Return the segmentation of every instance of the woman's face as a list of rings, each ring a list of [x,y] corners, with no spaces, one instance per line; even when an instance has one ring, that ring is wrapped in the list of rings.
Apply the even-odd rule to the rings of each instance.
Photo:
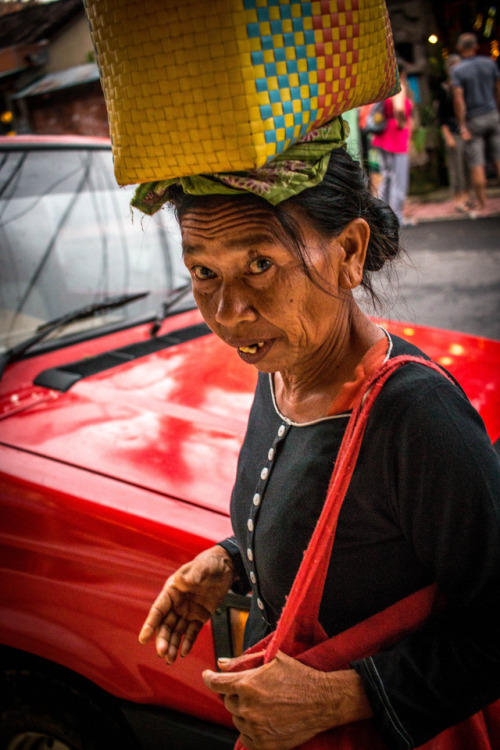
[[[318,357],[324,357],[335,343],[342,318],[347,315],[346,292],[339,287],[339,277],[344,250],[337,241],[328,242],[328,253],[318,235],[310,229],[304,232],[311,263],[330,288],[330,293],[321,290],[306,275],[279,222],[267,208],[234,200],[215,200],[208,207],[191,209],[181,219],[184,261],[191,275],[195,299],[204,318],[212,330],[229,345],[236,348],[241,358],[264,372],[291,371],[314,367]]]

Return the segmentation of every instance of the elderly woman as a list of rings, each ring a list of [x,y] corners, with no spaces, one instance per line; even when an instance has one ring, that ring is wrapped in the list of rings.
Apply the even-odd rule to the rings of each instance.
[[[426,357],[411,344],[386,332],[362,312],[352,292],[360,286],[373,295],[370,276],[399,255],[398,220],[390,208],[370,194],[360,167],[341,146],[328,153],[326,172],[320,182],[274,204],[239,185],[237,192],[222,188],[217,195],[191,195],[180,185],[168,185],[163,196],[175,206],[182,233],[184,259],[202,315],[214,333],[260,373],[230,505],[234,536],[200,554],[169,578],[151,610],[139,637],[142,644],[156,637],[156,650],[170,664],[189,653],[199,632],[231,588],[253,592],[244,645],[251,646],[275,628],[325,500],[331,473],[355,398],[365,380],[386,360],[405,353]],[[372,409],[354,473],[342,507],[319,613],[319,623],[330,638],[434,582],[446,599],[446,607],[414,632],[404,634],[391,648],[351,662],[350,668],[323,673],[282,653],[265,665],[233,673],[234,660],[219,661],[221,672],[205,671],[205,685],[223,696],[245,748],[264,750],[294,748],[327,729],[373,718],[380,738],[376,747],[411,748],[422,744],[500,697],[500,642],[497,611],[500,570],[500,466],[482,423],[459,386],[440,373],[416,362],[400,367],[383,387]],[[374,750],[371,743],[358,750]]]

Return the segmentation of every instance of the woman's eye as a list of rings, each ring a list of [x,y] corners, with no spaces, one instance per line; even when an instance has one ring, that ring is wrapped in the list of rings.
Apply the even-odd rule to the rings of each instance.
[[[262,273],[270,268],[272,264],[271,261],[265,258],[259,258],[254,260],[250,265],[251,272],[257,274]]]
[[[192,272],[195,278],[199,280],[205,280],[210,279],[215,277],[215,275],[209,268],[202,266],[196,266],[192,268]]]

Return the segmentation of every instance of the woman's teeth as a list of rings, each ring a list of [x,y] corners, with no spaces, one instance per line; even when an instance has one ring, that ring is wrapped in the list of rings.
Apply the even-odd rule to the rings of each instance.
[[[258,350],[264,346],[264,342],[260,342],[254,344],[250,346],[243,346],[239,347],[239,351],[243,352],[244,353],[255,354]]]

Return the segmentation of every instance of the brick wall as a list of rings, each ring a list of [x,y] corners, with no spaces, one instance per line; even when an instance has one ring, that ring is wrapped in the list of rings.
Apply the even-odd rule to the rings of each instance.
[[[32,132],[39,134],[68,134],[109,137],[109,131],[106,107],[99,82],[95,82],[46,94],[30,97],[25,100],[28,118]]]

